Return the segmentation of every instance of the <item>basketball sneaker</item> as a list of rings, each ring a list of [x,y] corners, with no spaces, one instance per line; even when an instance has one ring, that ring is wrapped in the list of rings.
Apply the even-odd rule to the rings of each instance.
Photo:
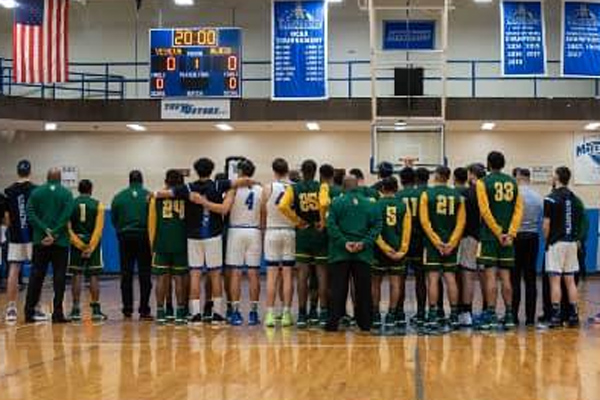
[[[276,320],[275,313],[272,311],[268,311],[265,316],[265,321],[264,323],[265,327],[272,328],[276,326]]]
[[[202,314],[198,313],[193,316],[192,317],[190,321],[193,324],[199,324],[203,322],[203,319]]]
[[[5,322],[10,323],[15,323],[17,320],[18,316],[17,309],[16,305],[13,303],[6,308],[5,317]]]
[[[243,323],[243,318],[239,310],[234,310],[231,315],[230,322],[229,320],[230,325],[235,326],[241,326]]]
[[[162,325],[166,324],[167,320],[166,315],[166,310],[163,308],[157,308],[156,321],[156,322],[158,325]]]
[[[503,326],[507,329],[511,329],[515,327],[516,325],[512,312],[507,312],[504,317],[503,322]]]
[[[187,320],[186,309],[183,307],[177,307],[175,318],[175,324],[178,325],[186,325],[188,321]]]
[[[396,317],[393,312],[389,312],[385,315],[383,324],[386,329],[393,329],[396,325]]]
[[[222,325],[227,323],[227,321],[223,316],[218,313],[213,312],[213,313],[210,320],[212,325]]]
[[[396,321],[396,327],[400,328],[401,329],[405,329],[407,326],[407,321],[406,314],[403,312],[399,312],[396,316],[395,323]]]
[[[382,325],[382,316],[380,312],[373,312],[372,315],[372,321],[371,325],[373,329],[380,329]]]
[[[319,324],[319,315],[316,307],[314,307],[309,311],[308,318],[308,324],[312,325],[316,325]]]
[[[328,310],[326,309],[321,309],[320,313],[319,314],[319,326],[323,329],[326,325],[328,321],[329,317]]]
[[[308,323],[307,315],[304,313],[302,312],[298,314],[296,325],[299,329],[303,329],[307,327]]]
[[[255,326],[260,324],[259,314],[258,311],[251,311],[249,312],[248,321],[248,325],[251,326]]]
[[[461,327],[465,328],[469,328],[473,326],[473,321],[472,314],[469,312],[464,312],[460,314],[459,315],[459,323]]]
[[[97,322],[105,321],[109,318],[103,313],[102,313],[100,304],[98,303],[93,303],[89,306],[91,306],[92,312],[92,318],[91,316],[92,321]]]
[[[290,311],[285,311],[282,315],[281,322],[281,326],[284,327],[289,327],[293,326],[294,322],[292,314]]]

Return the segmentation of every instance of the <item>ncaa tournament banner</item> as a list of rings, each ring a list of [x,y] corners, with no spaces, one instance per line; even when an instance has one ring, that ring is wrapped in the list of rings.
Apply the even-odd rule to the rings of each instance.
[[[431,50],[435,49],[435,21],[415,21],[399,20],[395,21],[387,20],[383,20],[383,42],[382,46],[383,50]]]
[[[574,136],[573,152],[574,166],[574,178],[575,184],[586,185],[595,185],[600,184],[600,134],[576,134]]]
[[[217,99],[219,100],[203,99],[177,100],[163,99],[161,102],[161,120],[227,120],[231,118],[230,103],[230,99]]]
[[[589,1],[564,1],[563,5],[562,20],[562,72],[563,76],[591,77],[600,77],[600,3]]]
[[[502,73],[506,76],[521,76],[546,75],[546,46],[543,4],[541,0],[511,1],[504,0],[500,3],[501,11],[501,47]]]
[[[291,1],[281,0],[274,0],[272,4],[272,92],[271,96],[273,100],[322,100],[328,98],[328,42],[327,21],[328,17],[326,0]]]

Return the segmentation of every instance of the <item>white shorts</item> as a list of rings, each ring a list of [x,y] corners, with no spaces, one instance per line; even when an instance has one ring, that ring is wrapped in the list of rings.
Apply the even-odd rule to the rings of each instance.
[[[546,263],[545,267],[546,273],[552,275],[573,274],[579,271],[578,246],[576,242],[557,242],[549,247],[546,253]]]
[[[294,228],[290,229],[283,228],[279,229],[275,228],[268,229],[266,231],[264,243],[264,248],[265,258],[268,266],[295,266],[295,261],[296,236]]]
[[[188,239],[187,245],[189,269],[203,269],[212,270],[222,268],[223,264],[222,236],[217,236],[209,239]]]
[[[459,266],[467,270],[476,271],[478,270],[477,260],[477,256],[479,243],[475,238],[469,236],[462,239],[459,246],[458,253],[458,262]]]
[[[9,243],[8,248],[7,262],[11,263],[29,263],[32,259],[33,247],[32,243]]]
[[[260,268],[261,264],[262,248],[262,239],[261,230],[254,228],[230,228],[227,235],[228,237],[226,252],[226,265],[229,267],[237,267]]]

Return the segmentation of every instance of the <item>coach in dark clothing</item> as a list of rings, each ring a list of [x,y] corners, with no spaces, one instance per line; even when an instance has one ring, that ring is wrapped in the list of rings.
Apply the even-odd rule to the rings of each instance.
[[[68,224],[72,209],[73,199],[71,192],[61,185],[61,172],[57,169],[52,169],[48,172],[47,183],[39,187],[32,192],[27,205],[27,215],[33,230],[33,250],[32,269],[28,287],[25,308],[25,322],[34,322],[35,309],[39,301],[43,284],[49,264],[52,264],[53,270],[54,300],[52,319],[53,323],[62,323],[66,322],[63,311],[63,300],[64,296],[69,243]]]
[[[152,320],[149,302],[152,288],[151,273],[151,252],[147,226],[148,212],[148,201],[149,193],[143,186],[143,177],[141,171],[133,170],[129,176],[129,187],[121,191],[114,197],[111,207],[111,219],[118,235],[121,270],[121,278],[122,310],[123,314],[127,319],[132,316],[134,307],[133,294],[133,276],[137,264],[140,289],[140,301],[138,311],[142,320]]]
[[[330,208],[327,223],[327,227],[329,238],[329,257],[330,311],[330,317],[326,327],[327,331],[337,331],[339,320],[345,315],[347,295],[351,276],[354,282],[356,297],[355,303],[356,317],[359,328],[364,331],[369,331],[371,326],[371,282],[370,267],[373,261],[374,242],[382,230],[382,220],[373,203],[360,193],[357,180],[353,177],[346,177],[344,183],[345,194],[334,201]]]
[[[515,248],[515,267],[511,273],[513,292],[513,316],[517,325],[521,298],[521,280],[525,282],[525,305],[526,325],[532,327],[535,323],[535,318],[537,299],[537,292],[536,271],[539,249],[539,231],[541,223],[543,208],[543,198],[530,187],[530,170],[519,168],[514,171],[513,175],[517,180],[523,200],[524,210],[522,223],[514,242]]]

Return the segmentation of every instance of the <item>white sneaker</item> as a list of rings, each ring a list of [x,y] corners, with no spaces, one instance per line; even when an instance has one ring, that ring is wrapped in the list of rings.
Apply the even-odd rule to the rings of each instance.
[[[472,327],[473,323],[471,313],[467,312],[464,312],[459,315],[459,325],[462,327]]]
[[[42,310],[36,309],[34,312],[33,318],[35,322],[44,322],[49,320],[50,319],[48,314],[44,313]]]
[[[9,305],[6,310],[5,317],[5,322],[9,323],[13,323],[17,322],[18,315],[17,312],[17,307],[14,305]]]

